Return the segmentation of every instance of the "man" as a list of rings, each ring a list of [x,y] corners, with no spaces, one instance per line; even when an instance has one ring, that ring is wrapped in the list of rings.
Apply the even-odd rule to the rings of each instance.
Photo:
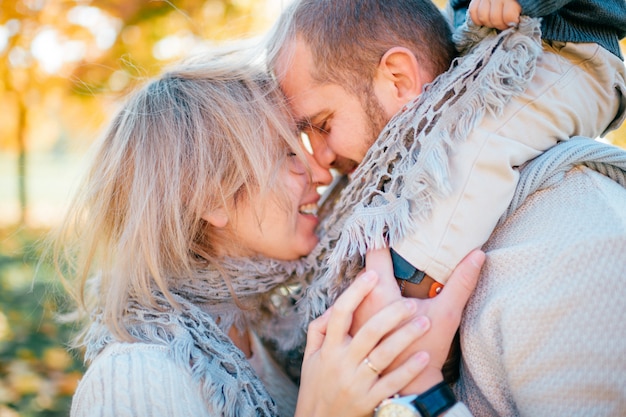
[[[487,260],[474,296],[470,300],[460,329],[463,358],[460,379],[454,388],[457,395],[476,415],[623,415],[626,411],[626,384],[621,376],[626,369],[625,323],[611,318],[626,314],[625,289],[615,280],[626,273],[622,252],[626,245],[626,190],[610,179],[587,168],[575,167],[565,171],[557,182],[527,196],[518,190],[522,203],[494,232],[485,245]],[[379,2],[296,1],[277,27],[270,62],[298,120],[310,139],[315,157],[321,165],[350,173],[361,163],[384,126],[398,111],[421,94],[424,87],[446,69],[454,55],[448,27],[439,11],[428,1],[391,1]],[[424,385],[415,392],[421,394],[428,386]]]

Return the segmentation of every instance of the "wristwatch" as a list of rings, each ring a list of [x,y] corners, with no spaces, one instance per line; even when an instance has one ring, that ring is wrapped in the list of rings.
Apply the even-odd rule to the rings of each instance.
[[[452,391],[445,382],[441,382],[420,395],[396,396],[383,400],[375,410],[374,417],[437,417],[452,407],[457,401]]]

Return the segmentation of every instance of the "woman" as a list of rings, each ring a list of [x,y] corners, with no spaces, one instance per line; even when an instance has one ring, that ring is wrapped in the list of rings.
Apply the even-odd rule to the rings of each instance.
[[[270,291],[287,283],[259,265],[271,265],[266,259],[294,260],[309,253],[318,241],[314,231],[318,221],[313,209],[319,198],[315,187],[330,182],[330,176],[304,151],[273,80],[252,64],[224,56],[190,60],[171,69],[136,92],[119,111],[97,147],[90,169],[55,241],[55,259],[68,287],[89,319],[77,341],[90,365],[74,396],[71,416],[103,416],[326,415],[367,415],[378,402],[398,391],[424,368],[428,356],[422,353],[412,357],[405,366],[384,376],[377,375],[428,328],[425,317],[402,324],[417,308],[412,302],[396,302],[375,316],[352,338],[348,335],[353,311],[376,284],[376,273],[367,273],[339,299],[334,308],[311,325],[297,404],[295,386],[274,365],[250,329],[262,322]],[[293,262],[294,277],[300,264]],[[340,375],[329,385],[329,377]]]

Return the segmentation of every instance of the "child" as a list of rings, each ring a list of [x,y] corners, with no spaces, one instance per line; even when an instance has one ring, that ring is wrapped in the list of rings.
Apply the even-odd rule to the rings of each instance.
[[[563,1],[523,0],[451,0],[449,6],[454,12],[455,21],[463,14],[463,9],[469,5],[469,16],[474,23],[502,30],[519,23],[520,15],[542,18],[543,55],[539,57],[535,75],[522,95],[513,99],[499,116],[487,115],[456,152],[451,163],[453,193],[443,203],[434,205],[432,216],[419,226],[419,232],[394,246],[394,267],[397,274],[411,282],[419,282],[426,273],[435,280],[434,289],[439,289],[438,283],[445,283],[453,267],[470,250],[485,242],[510,201],[518,179],[517,167],[559,142],[573,136],[598,137],[619,126],[624,121],[626,105],[626,72],[618,41],[626,36],[626,3],[622,0],[585,0]],[[480,149],[481,154],[471,166],[463,165],[462,160]],[[398,255],[410,263],[403,262]]]

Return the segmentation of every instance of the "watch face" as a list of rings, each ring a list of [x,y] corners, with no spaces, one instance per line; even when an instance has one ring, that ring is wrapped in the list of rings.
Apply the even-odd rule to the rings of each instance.
[[[375,417],[420,417],[420,415],[415,408],[410,405],[405,404],[394,401],[394,399],[389,399],[382,403],[376,410]]]

